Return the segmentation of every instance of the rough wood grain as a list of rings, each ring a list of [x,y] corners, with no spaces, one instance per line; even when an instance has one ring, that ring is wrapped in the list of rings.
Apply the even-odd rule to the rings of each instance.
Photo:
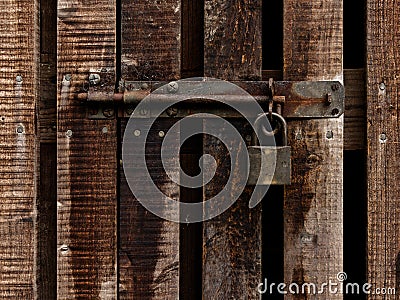
[[[36,196],[36,166],[37,152],[35,115],[36,115],[39,61],[39,29],[38,16],[39,8],[36,1],[25,0],[19,1],[1,0],[0,5],[0,67],[2,71],[0,75],[0,239],[0,299],[35,299],[35,274],[34,257],[36,250],[35,228],[36,214],[35,204]]]
[[[58,4],[58,128],[57,136],[58,150],[58,185],[57,248],[58,254],[57,289],[58,299],[117,299],[117,230],[116,226],[117,190],[117,128],[115,119],[99,120],[88,120],[86,113],[86,103],[75,100],[76,94],[87,90],[89,73],[100,73],[101,79],[99,85],[107,92],[113,92],[115,85],[115,72],[116,2],[112,0],[67,1],[61,0]]]
[[[119,250],[120,260],[119,272],[120,280],[120,299],[177,299],[179,295],[179,269],[180,265],[179,240],[179,224],[165,221],[153,215],[140,205],[127,186],[125,178],[121,174],[120,221],[120,246]],[[181,42],[180,38],[181,30],[181,5],[179,0],[155,1],[144,0],[134,1],[122,0],[122,47],[121,52],[122,78],[126,80],[168,80],[179,79],[181,72]],[[163,172],[156,168],[157,178],[156,182],[163,192],[178,200],[179,196],[179,186],[172,185],[167,175]],[[154,136],[154,142],[149,143],[149,149],[155,153],[160,150],[159,146],[161,141],[157,131]],[[157,127],[166,133],[169,122],[159,121]],[[159,159],[158,155],[150,158],[150,164],[159,164]]]
[[[122,78],[126,80],[169,80],[180,78],[181,46],[181,3],[177,0],[169,0],[159,1],[141,0],[137,1],[121,0],[122,4],[122,54],[121,58],[122,66]]]
[[[204,48],[205,54],[205,76],[212,77],[228,80],[259,80],[261,77],[261,71],[262,63],[261,56],[262,52],[261,41],[261,1],[257,0],[256,1],[244,0],[238,2],[231,0],[225,1],[219,0],[217,1],[205,0],[205,26],[204,24],[205,36]]]
[[[344,69],[344,81],[346,96],[345,100],[344,131],[344,150],[362,150],[366,148],[366,109],[367,103],[366,99],[365,78],[365,69]]]
[[[298,282],[296,283],[311,282],[319,285],[330,280],[336,280],[337,273],[343,270],[343,130],[343,117],[319,120],[309,120],[289,121],[288,126],[289,143],[292,148],[292,185],[286,186],[284,204],[284,223],[285,241],[284,274],[286,283]],[[333,0],[317,1],[293,0],[284,0],[284,80],[343,80],[342,55],[342,22],[343,16],[342,1]],[[307,295],[286,295],[285,299],[343,299],[341,294],[329,294],[325,289],[325,293],[317,296]]]
[[[119,293],[120,299],[179,299],[179,270],[180,266],[179,247],[179,224],[166,221],[152,214],[135,198],[127,183],[124,172],[121,172],[120,221],[119,278],[120,276]],[[148,135],[146,146],[146,158],[149,172],[158,188],[166,195],[177,201],[179,200],[179,186],[173,183],[163,169],[161,158],[161,147],[162,139],[159,135],[160,131],[168,132],[170,127],[175,123],[175,119],[169,120],[158,120]],[[143,184],[143,190],[151,192],[151,186]],[[122,135],[125,129],[125,120],[122,120]],[[175,137],[179,142],[179,131]],[[138,168],[136,172],[144,172]],[[155,204],[159,199],[154,199]],[[133,139],[130,143],[136,143]]]
[[[251,189],[247,189],[232,207],[220,216],[204,223],[203,228],[203,299],[255,299],[259,297],[256,287],[261,280],[261,205],[251,210],[248,206],[249,195],[251,195]],[[217,1],[205,0],[205,57],[204,68],[205,76],[228,80],[256,80],[261,79],[261,1]],[[223,151],[223,147],[207,134],[203,140],[204,153],[212,154],[222,169],[211,182],[204,189],[204,201],[220,191],[230,174],[227,170],[228,166],[226,160],[230,157]],[[235,124],[243,131],[243,124]]]
[[[374,288],[397,288],[398,293],[400,286],[400,228],[399,217],[400,213],[399,198],[400,193],[399,184],[400,179],[399,166],[399,101],[400,97],[399,82],[400,63],[398,58],[400,53],[400,33],[398,24],[400,19],[400,1],[368,0],[367,5],[367,119],[368,152],[367,165],[368,187],[368,262],[367,278]],[[387,295],[383,298],[379,295],[370,295],[367,299],[399,299],[394,295]]]

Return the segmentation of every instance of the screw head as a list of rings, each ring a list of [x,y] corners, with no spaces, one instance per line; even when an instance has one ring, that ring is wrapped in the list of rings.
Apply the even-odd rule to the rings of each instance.
[[[134,136],[139,137],[141,135],[141,131],[137,129],[138,130],[136,130],[133,132]]]
[[[108,126],[107,128],[106,126],[102,128],[102,133],[106,134],[107,132],[108,134],[109,129],[108,131]]]
[[[178,109],[174,107],[169,107],[166,112],[167,112],[167,115],[171,117],[176,116],[178,113]]]
[[[387,141],[387,137],[385,133],[381,133],[383,134],[379,134],[381,135],[379,137],[380,143],[386,143]]]
[[[72,75],[70,74],[66,74],[64,77],[65,80],[67,81],[71,81],[72,77]]]
[[[383,91],[386,89],[386,86],[384,82],[383,82],[379,84],[379,89]]]
[[[72,137],[73,133],[73,131],[69,129],[69,130],[66,131],[66,135],[68,138]]]
[[[148,114],[148,110],[146,109],[141,109],[140,111],[140,115],[145,116]]]
[[[106,107],[108,108],[104,108],[103,111],[103,115],[107,118],[112,118],[114,115],[114,109],[111,107]]]
[[[100,83],[100,79],[101,79],[100,75],[95,73],[93,73],[89,75],[89,83],[92,85],[96,85]]]
[[[16,81],[18,82],[22,82],[23,80],[22,76],[21,75],[17,75],[16,77]]]
[[[19,125],[16,130],[18,134],[20,134],[24,133],[24,127],[21,125]]]
[[[332,139],[334,136],[333,131],[329,130],[328,132],[327,130],[326,137],[328,139]]]
[[[143,90],[147,90],[149,87],[150,86],[146,83],[142,83],[141,88]]]
[[[159,131],[159,137],[162,138],[165,136],[165,132],[163,131]]]
[[[336,91],[339,90],[340,86],[338,83],[336,83],[331,86],[332,91]]]
[[[295,137],[295,139],[299,141],[303,139],[303,137],[301,133],[297,133]]]
[[[340,112],[338,108],[334,108],[331,113],[333,115],[331,116],[335,116],[339,115]]]
[[[173,81],[169,83],[168,82],[167,89],[169,93],[177,93],[179,89],[179,86],[177,82]]]

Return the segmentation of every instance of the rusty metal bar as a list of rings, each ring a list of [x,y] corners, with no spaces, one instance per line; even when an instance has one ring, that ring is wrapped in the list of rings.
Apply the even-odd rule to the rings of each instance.
[[[273,83],[273,93],[269,85],[270,83],[266,81],[240,81],[232,83],[240,87],[252,96],[263,108],[268,106],[272,98],[285,118],[327,118],[338,117],[344,113],[344,87],[340,82],[324,81],[301,81],[297,82],[289,81],[277,81]],[[177,100],[186,100],[181,105],[187,107],[191,106],[196,107],[200,106],[207,110],[211,105],[215,106],[219,100],[224,100],[224,102],[241,104],[246,105],[246,101],[252,101],[242,95],[235,95],[229,90],[218,90],[218,83],[214,83],[216,88],[212,101],[208,95],[197,94],[192,92],[205,83],[201,81],[184,81],[172,86],[164,82],[142,82],[134,81],[132,82],[121,82],[119,93],[107,93],[91,88],[88,93],[79,95],[79,100],[85,100],[89,102],[111,102],[122,103],[126,105],[135,106],[146,97],[151,94],[152,101],[173,102]]]

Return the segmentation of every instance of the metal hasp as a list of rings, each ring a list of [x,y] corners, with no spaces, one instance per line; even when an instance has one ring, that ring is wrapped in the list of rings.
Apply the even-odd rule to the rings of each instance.
[[[231,81],[246,91],[255,98],[266,112],[271,99],[282,104],[282,115],[285,119],[300,118],[333,118],[341,116],[344,111],[344,100],[345,94],[343,85],[339,82],[333,81],[273,81],[273,91],[268,81]],[[129,112],[133,110],[138,104],[142,100],[152,92],[161,87],[163,92],[158,91],[156,96],[152,96],[153,99],[172,103],[176,98],[185,96],[185,89],[188,89],[188,96],[196,87],[196,85],[202,84],[201,81],[185,81],[184,86],[180,85],[177,91],[172,91],[167,82],[143,81],[121,81],[119,84],[119,93],[104,92],[100,89],[95,88],[91,86],[87,92],[79,95],[79,100],[87,99],[88,105],[94,105],[99,102],[120,103],[123,108],[124,113],[119,112],[118,116],[123,117],[130,117]],[[199,112],[220,113],[222,117],[241,118],[240,114],[225,107],[218,107],[215,102],[208,99],[206,95],[196,95],[196,99],[188,99],[181,105],[174,107],[174,117],[182,117]],[[230,95],[221,90],[221,96],[232,101],[240,102],[246,101],[237,95]],[[165,113],[159,117],[171,117],[171,114]],[[242,103],[245,108],[247,103]],[[151,117],[151,113],[145,117]]]

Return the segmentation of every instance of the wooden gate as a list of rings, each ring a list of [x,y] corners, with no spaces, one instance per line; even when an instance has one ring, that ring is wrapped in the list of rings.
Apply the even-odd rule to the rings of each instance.
[[[0,299],[270,299],[397,299],[394,293],[400,282],[399,163],[399,108],[400,2],[395,0],[278,0],[163,0],[1,0],[0,5],[0,158]],[[205,76],[231,81],[265,81],[269,79],[294,81],[341,81],[346,89],[346,111],[341,117],[289,119],[288,137],[292,152],[292,185],[271,188],[262,203],[250,210],[248,203],[252,191],[250,186],[227,212],[211,220],[194,224],[178,224],[156,217],[141,206],[130,190],[123,171],[121,154],[123,134],[132,108],[113,101],[122,81],[168,81],[197,76]],[[184,202],[201,202],[218,192],[228,176],[225,150],[214,137],[197,134],[181,147],[180,161],[186,173],[196,175],[199,158],[205,153],[213,155],[219,167],[218,177],[203,188],[191,189],[172,184],[160,165],[160,139],[175,122],[175,118],[163,118],[156,123],[147,140],[151,164],[156,166],[152,174],[158,187],[171,198]],[[371,284],[356,295],[328,290],[329,282],[343,283],[343,276],[348,277],[344,283]],[[288,289],[314,283],[323,293]],[[87,103],[92,93],[102,94],[108,101]],[[240,128],[244,124],[236,120],[231,123]]]

